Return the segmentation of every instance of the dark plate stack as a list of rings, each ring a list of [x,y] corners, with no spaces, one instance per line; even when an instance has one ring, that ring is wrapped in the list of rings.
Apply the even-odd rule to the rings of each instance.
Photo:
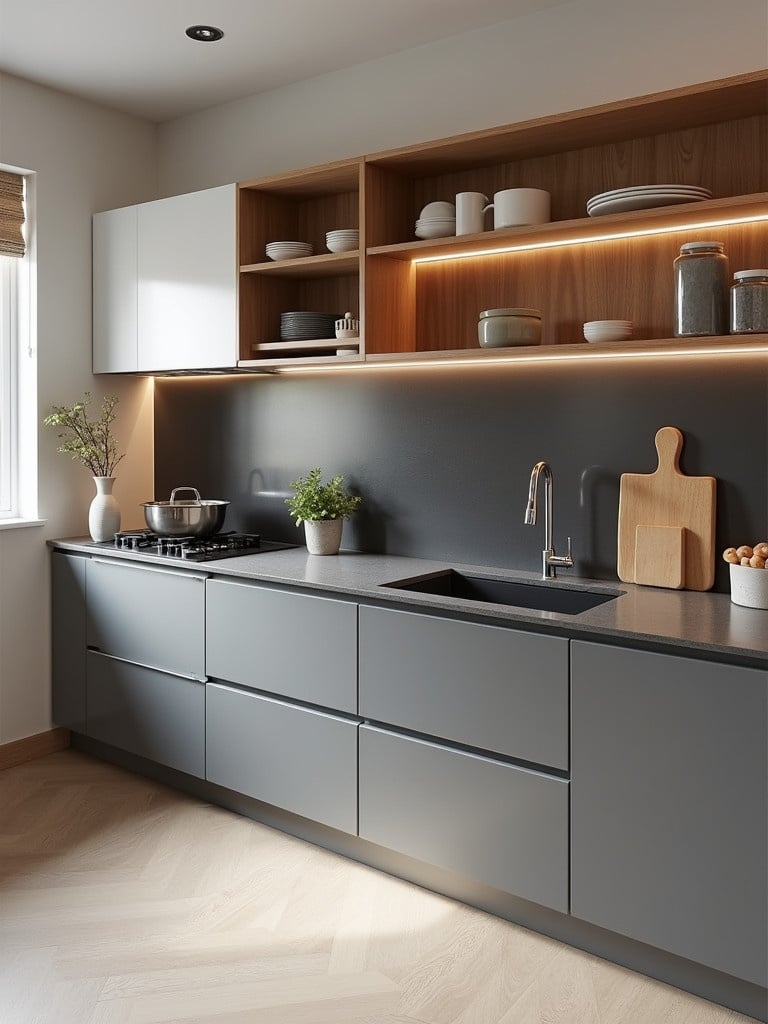
[[[343,313],[328,313],[308,311],[299,312],[286,312],[281,314],[280,339],[284,341],[302,341],[322,339],[331,339],[335,337],[335,321],[343,317]]]

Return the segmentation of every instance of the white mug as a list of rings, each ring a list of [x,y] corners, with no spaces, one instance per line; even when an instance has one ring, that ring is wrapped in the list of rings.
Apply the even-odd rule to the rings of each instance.
[[[456,195],[456,236],[461,235],[477,233],[484,231],[484,212],[489,198],[480,192],[461,192]]]
[[[484,209],[494,209],[494,229],[545,223],[550,221],[550,192],[541,189],[529,188],[511,188],[494,193],[494,202]]]

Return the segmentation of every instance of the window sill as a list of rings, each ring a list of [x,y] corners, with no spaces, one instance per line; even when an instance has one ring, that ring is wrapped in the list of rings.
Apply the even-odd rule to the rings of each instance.
[[[0,530],[42,526],[46,524],[48,520],[40,519],[12,518],[0,519]]]

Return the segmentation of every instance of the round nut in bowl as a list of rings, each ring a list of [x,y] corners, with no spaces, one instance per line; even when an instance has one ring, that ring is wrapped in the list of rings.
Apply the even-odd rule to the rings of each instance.
[[[754,568],[748,565],[735,564],[731,563],[729,567],[731,587],[731,599],[732,603],[745,607],[768,610],[768,569],[762,568]]]

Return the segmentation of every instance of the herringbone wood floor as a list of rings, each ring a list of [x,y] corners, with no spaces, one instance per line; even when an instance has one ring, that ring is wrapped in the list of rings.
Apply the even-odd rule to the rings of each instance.
[[[81,754],[67,750],[0,773],[0,1023],[5,1024],[369,1024],[742,1024],[749,1019],[495,918],[420,889]]]

